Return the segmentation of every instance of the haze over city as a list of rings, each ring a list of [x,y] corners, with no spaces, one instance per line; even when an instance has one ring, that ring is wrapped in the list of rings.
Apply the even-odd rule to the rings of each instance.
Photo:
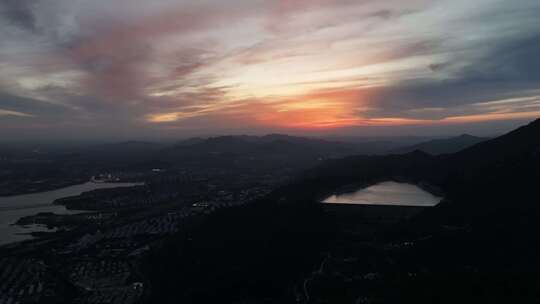
[[[533,0],[428,1],[420,0],[400,1],[258,0],[254,1],[102,0],[87,1],[79,0],[2,0],[0,6],[0,135],[3,140],[62,139],[106,139],[177,138],[201,135],[284,133],[302,135],[449,135],[467,132],[477,135],[498,135],[540,116],[540,12],[540,2]]]

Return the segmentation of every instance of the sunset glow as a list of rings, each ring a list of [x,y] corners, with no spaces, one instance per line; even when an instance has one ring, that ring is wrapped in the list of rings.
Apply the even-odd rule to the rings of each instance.
[[[58,117],[75,128],[84,129],[92,125],[105,135],[112,126],[120,126],[130,134],[159,132],[171,129],[181,135],[184,130],[212,133],[223,131],[224,126],[237,131],[286,129],[335,130],[345,127],[413,125],[435,125],[535,118],[540,111],[537,56],[540,19],[535,13],[540,7],[537,1],[522,1],[519,6],[496,0],[468,1],[326,1],[259,0],[255,1],[144,1],[140,0],[92,1],[55,0],[43,2],[8,2],[0,5],[0,68],[0,118],[3,127],[26,129],[27,124],[39,124],[54,131]]]

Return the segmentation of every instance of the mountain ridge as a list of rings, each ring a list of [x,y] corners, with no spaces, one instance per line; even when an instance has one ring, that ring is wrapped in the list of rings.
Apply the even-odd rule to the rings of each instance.
[[[392,153],[402,154],[416,150],[420,150],[430,154],[435,155],[454,153],[460,151],[478,143],[488,140],[490,138],[484,137],[479,137],[467,134],[461,134],[461,135],[453,137],[438,139],[434,139],[413,145],[400,148],[390,151]]]

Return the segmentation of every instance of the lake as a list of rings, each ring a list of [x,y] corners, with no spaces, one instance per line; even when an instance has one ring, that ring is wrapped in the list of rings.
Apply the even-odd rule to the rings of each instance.
[[[355,192],[332,195],[323,200],[323,203],[334,204],[349,204],[374,205],[416,206],[427,207],[437,205],[442,199],[412,184],[387,181],[370,186],[359,190]]]
[[[33,238],[27,233],[41,231],[55,231],[47,229],[44,225],[31,225],[25,226],[13,225],[19,218],[36,214],[42,212],[52,212],[58,214],[74,214],[84,212],[84,211],[67,210],[63,205],[53,205],[54,200],[65,197],[78,195],[84,192],[99,189],[119,187],[126,187],[140,185],[143,183],[99,183],[88,182],[50,191],[13,196],[0,197],[0,245],[24,240]]]

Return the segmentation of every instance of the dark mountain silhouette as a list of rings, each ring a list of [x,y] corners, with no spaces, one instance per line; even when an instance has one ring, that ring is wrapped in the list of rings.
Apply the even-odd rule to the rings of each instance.
[[[262,157],[271,155],[278,156],[291,156],[289,157],[303,156],[310,158],[315,156],[322,157],[330,157],[341,156],[357,152],[354,145],[338,142],[332,142],[324,140],[299,137],[277,134],[262,136],[248,136],[244,135],[236,136],[226,136],[212,137],[205,139],[195,139],[189,140],[189,144],[182,143],[166,149],[162,151],[166,159],[180,159],[184,157],[201,156],[207,155],[222,156],[226,155],[231,157],[242,156]]]
[[[537,197],[535,185],[540,178],[540,120],[536,120],[507,134],[473,146],[455,154],[441,157],[434,169],[441,171],[441,179],[432,180],[444,187],[447,194],[454,202],[455,209],[462,211],[465,207],[471,217],[481,218],[490,213],[494,214],[494,218],[501,217],[506,221],[510,219],[510,215],[518,211],[523,212],[535,210],[540,212],[540,205],[536,203]]]
[[[453,295],[439,302],[452,303],[459,299],[463,302],[487,302],[502,303],[510,301],[531,302],[538,300],[537,288],[539,283],[532,274],[540,273],[540,237],[537,232],[540,228],[540,205],[538,201],[537,183],[540,178],[540,119],[504,135],[472,146],[454,154],[435,156],[415,152],[399,156],[390,156],[371,158],[354,157],[325,164],[326,168],[319,168],[301,187],[323,187],[329,183],[332,190],[348,184],[367,184],[387,179],[394,179],[434,185],[441,189],[446,200],[434,208],[428,209],[415,218],[383,232],[378,237],[394,240],[418,240],[406,255],[399,254],[399,264],[385,266],[398,272],[423,272],[418,278],[402,277],[395,282],[391,279],[382,280],[383,290],[394,289],[400,303],[431,303],[442,294]],[[364,253],[353,250],[351,254],[368,259]],[[396,302],[390,296],[384,302]],[[326,180],[326,174],[335,175]],[[372,257],[383,263],[380,258]],[[502,290],[496,288],[504,286]]]
[[[417,150],[423,151],[430,154],[435,155],[451,153],[457,152],[481,142],[488,140],[489,138],[482,137],[478,137],[466,134],[459,135],[461,136],[442,139],[435,139],[428,141],[409,146],[399,148],[391,151],[391,153],[396,153],[401,154],[411,152]]]
[[[275,191],[267,197],[251,205],[218,212],[192,230],[152,252],[145,264],[157,296],[151,300],[174,304],[181,300],[190,303],[214,303],[218,300],[229,303],[292,303],[309,291],[309,303],[534,303],[540,298],[538,293],[540,266],[540,205],[538,199],[537,184],[540,179],[540,119],[528,125],[500,137],[477,144],[456,153],[436,156],[420,151],[398,155],[376,156],[351,156],[339,159],[331,159],[308,171],[299,179]],[[355,231],[338,228],[347,223],[324,212],[319,199],[344,187],[360,187],[390,179],[440,188],[446,198],[441,204],[397,225]],[[189,274],[178,281],[178,273]],[[357,224],[358,219],[352,219],[351,225]]]
[[[529,154],[536,154],[540,146],[540,118],[528,124],[499,137],[495,138],[473,146],[451,156],[450,159],[455,162],[463,162],[467,165],[472,165],[472,162],[489,163],[495,161],[504,161],[505,159],[526,157]]]
[[[406,153],[414,151],[415,149],[404,151],[397,151],[400,149],[412,146],[435,139],[434,137],[416,136],[339,136],[330,136],[324,138],[331,140],[354,144],[359,151],[359,154],[372,155],[382,155],[396,153]]]
[[[399,155],[365,156],[352,156],[340,159],[330,160],[311,170],[306,173],[306,178],[300,182],[307,183],[314,181],[323,184],[356,183],[384,179],[400,179],[409,180],[415,182],[426,181],[449,190],[453,183],[469,183],[474,186],[496,178],[507,179],[511,181],[524,179],[530,174],[538,163],[540,144],[540,119],[527,125],[499,137],[479,143],[456,153],[434,156],[419,150]],[[514,170],[517,175],[510,175]],[[518,170],[525,171],[518,174]]]

